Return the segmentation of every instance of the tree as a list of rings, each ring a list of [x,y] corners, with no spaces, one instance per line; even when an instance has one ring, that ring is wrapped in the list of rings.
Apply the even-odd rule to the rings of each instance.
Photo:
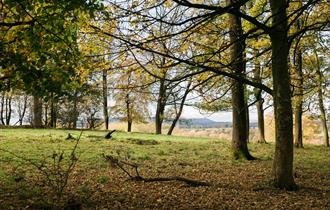
[[[41,127],[41,119],[41,101],[48,101],[49,96],[55,93],[59,96],[64,95],[72,80],[77,76],[75,71],[77,62],[79,65],[79,53],[77,45],[78,29],[82,23],[81,21],[90,17],[93,12],[100,7],[95,1],[87,2],[78,0],[70,1],[59,1],[26,0],[22,1],[1,1],[1,11],[2,17],[0,21],[0,34],[2,38],[0,56],[1,73],[6,73],[1,82],[7,80],[11,85],[19,82],[23,84],[21,89],[34,96],[34,126]]]
[[[254,94],[256,101],[257,99],[256,104],[258,120],[258,125],[259,137],[258,142],[263,143],[265,143],[266,142],[265,137],[264,118],[264,113],[263,106],[264,100],[262,97],[262,90],[258,88],[254,88]],[[259,58],[256,58],[254,62],[254,77],[255,81],[260,83],[261,81],[261,67]]]
[[[246,104],[244,84],[238,80],[232,80],[232,86],[231,90],[232,98],[232,109],[233,117],[232,140],[233,154],[235,159],[245,158],[246,159],[251,160],[255,159],[249,152],[247,145],[248,141],[248,131],[249,127],[247,126],[248,122],[247,115],[248,110]],[[230,25],[229,34],[230,42],[232,45],[230,49],[230,53],[231,67],[235,73],[244,77],[245,73],[244,51],[245,49],[245,40],[241,38],[243,34],[243,31],[240,17],[233,14],[229,14],[229,27]],[[230,6],[236,2],[231,0],[227,0],[227,6]],[[239,6],[235,10],[240,10]]]
[[[294,75],[292,79],[294,88],[293,94],[294,94],[293,100],[294,122],[294,142],[296,147],[298,148],[302,148],[303,146],[302,122],[303,106],[303,65],[302,58],[303,58],[300,40],[298,39],[296,43],[296,48],[295,46],[293,55],[294,65]],[[294,27],[297,31],[302,30],[301,29],[303,25],[303,21],[302,17],[298,17],[297,21],[295,23],[293,29]],[[302,6],[302,3],[303,2],[299,1],[296,3],[298,8]]]
[[[316,95],[316,99],[312,99],[314,103],[316,103],[318,107],[315,109],[318,109],[319,114],[316,115],[321,119],[321,124],[324,144],[328,147],[330,146],[329,142],[329,138],[327,122],[327,117],[326,110],[324,104],[326,88],[327,87],[325,83],[327,77],[326,72],[329,72],[327,66],[328,68],[328,63],[325,58],[322,54],[328,52],[321,52],[323,51],[322,47],[318,47],[320,48],[314,48],[311,53],[307,58],[305,62],[306,68],[307,68],[312,72],[316,74],[310,77],[314,79],[310,82],[315,86],[316,83],[316,88],[311,93],[311,98]]]
[[[167,135],[172,135],[172,133],[177,123],[181,116],[185,102],[189,93],[193,90],[191,89],[192,81],[193,80],[189,80],[184,88],[184,89],[183,93],[181,97],[178,97],[178,93],[183,91],[181,91],[181,90],[171,94],[173,101],[173,105],[175,113],[175,114],[169,129],[168,130]],[[179,101],[179,104],[177,104],[177,101]]]
[[[130,132],[132,131],[132,126],[133,122],[146,122],[146,120],[149,116],[148,106],[150,102],[151,96],[149,89],[149,80],[148,76],[142,73],[143,71],[138,64],[134,62],[133,58],[129,58],[125,57],[125,61],[121,64],[121,68],[117,72],[113,74],[113,80],[116,80],[115,86],[113,89],[113,97],[115,100],[115,105],[111,107],[112,114],[122,120],[127,122],[127,131]]]

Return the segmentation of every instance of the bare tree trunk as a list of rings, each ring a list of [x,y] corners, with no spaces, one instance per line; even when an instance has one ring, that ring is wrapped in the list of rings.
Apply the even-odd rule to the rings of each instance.
[[[245,96],[244,91],[245,91],[243,83],[237,80],[233,80],[231,92],[232,92],[233,125],[232,136],[232,146],[233,154],[235,159],[245,158],[246,159],[251,160],[255,159],[249,152],[247,145],[248,140],[247,123],[247,110]],[[230,30],[229,35],[232,45],[230,49],[230,53],[232,65],[231,66],[234,71],[238,74],[245,75],[244,53],[245,45],[244,41],[239,40],[243,34],[241,22],[241,18],[236,16],[229,13],[229,20]],[[232,0],[227,0],[227,5],[231,5],[235,2]]]
[[[102,76],[103,80],[103,109],[104,117],[105,129],[108,130],[109,126],[109,122],[108,105],[108,95],[107,78],[107,73],[108,73],[107,69],[104,69],[103,72],[103,78]]]
[[[33,126],[36,128],[41,128],[42,126],[42,102],[40,98],[41,97],[35,96],[33,98]]]
[[[293,134],[292,130],[293,126],[292,117],[292,111],[291,96],[288,66],[288,58],[289,48],[287,30],[287,16],[286,14],[287,0],[270,0],[272,15],[272,23],[274,27],[270,35],[272,46],[272,59],[273,91],[274,102],[275,128],[276,139],[275,144],[275,154],[273,162],[273,167],[274,183],[276,187],[289,190],[294,190],[297,188],[293,176]]]

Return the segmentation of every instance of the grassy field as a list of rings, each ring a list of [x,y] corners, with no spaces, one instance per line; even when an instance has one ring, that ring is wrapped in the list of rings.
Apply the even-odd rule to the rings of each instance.
[[[26,129],[1,129],[0,134],[0,209],[46,209],[67,207],[68,208],[81,207],[85,209],[330,209],[330,149],[322,146],[306,145],[304,149],[295,149],[295,169],[296,181],[300,188],[297,192],[287,192],[273,188],[271,184],[271,168],[274,148],[274,144],[249,144],[250,152],[259,159],[255,161],[236,161],[232,160],[229,141],[211,138],[200,138],[171,136],[135,133],[115,132],[111,140],[104,139],[106,131],[83,131],[77,148],[74,155],[71,154],[75,146],[76,140],[65,140],[70,132],[76,139],[81,135],[80,131],[57,130],[43,129],[38,130]],[[192,187],[182,182],[177,181],[163,182],[142,182],[130,180],[128,175],[122,170],[105,161],[103,154],[131,163],[137,163],[140,175],[148,178],[180,176],[186,178],[208,182],[210,186]],[[134,176],[135,171],[128,168],[128,172]],[[67,169],[71,164],[75,164],[71,171]]]

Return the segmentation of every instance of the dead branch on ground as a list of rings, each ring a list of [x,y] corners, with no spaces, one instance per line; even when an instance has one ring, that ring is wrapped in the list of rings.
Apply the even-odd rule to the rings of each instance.
[[[164,177],[148,178],[142,177],[139,173],[137,164],[128,162],[129,161],[120,160],[117,158],[110,155],[107,155],[103,154],[103,158],[113,166],[115,166],[119,168],[126,174],[127,174],[130,179],[136,181],[151,182],[172,181],[178,181],[183,182],[188,185],[193,187],[204,186],[211,186],[211,184],[207,182],[198,180],[190,179],[183,177],[178,176]],[[133,175],[129,172],[129,168],[133,169],[135,171],[135,175]]]

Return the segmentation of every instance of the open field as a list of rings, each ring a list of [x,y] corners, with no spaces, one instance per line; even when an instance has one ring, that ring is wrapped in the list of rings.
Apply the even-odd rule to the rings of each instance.
[[[295,149],[295,167],[296,181],[300,188],[297,192],[289,192],[273,188],[271,184],[271,170],[274,147],[273,143],[267,144],[249,143],[250,152],[259,159],[255,161],[236,161],[232,160],[229,141],[211,138],[200,138],[171,136],[135,133],[115,132],[112,140],[104,139],[106,131],[83,131],[79,144],[75,153],[78,160],[73,170],[69,175],[67,184],[61,185],[67,167],[72,161],[71,151],[75,145],[75,140],[65,140],[69,132],[76,138],[80,135],[80,131],[56,130],[43,129],[39,130],[25,129],[1,129],[0,136],[0,209],[50,209],[55,206],[59,207],[81,207],[85,209],[260,209],[330,209],[330,149],[323,146],[307,145],[302,149]],[[147,182],[129,180],[128,175],[118,168],[113,166],[104,160],[102,154],[113,156],[131,163],[138,163],[140,175],[149,178],[178,176],[208,182],[211,186],[203,186],[193,187],[179,181],[161,182]],[[48,174],[42,173],[46,166],[49,170]],[[64,186],[63,191],[58,192],[59,186]],[[134,175],[134,170],[128,169],[130,173]]]

